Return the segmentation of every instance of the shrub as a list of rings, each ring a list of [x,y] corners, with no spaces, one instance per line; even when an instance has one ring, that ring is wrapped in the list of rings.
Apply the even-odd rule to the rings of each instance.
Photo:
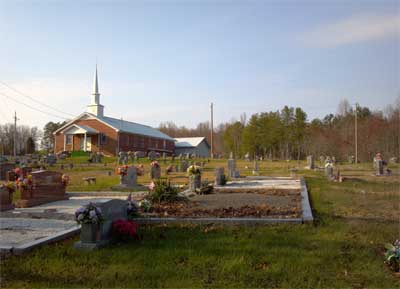
[[[150,193],[148,198],[152,201],[155,202],[171,202],[175,201],[179,198],[178,193],[179,193],[178,188],[175,187],[171,185],[170,181],[162,178],[161,179],[155,180],[154,184],[153,189]]]
[[[150,201],[146,199],[143,200],[139,202],[139,207],[143,209],[144,212],[149,212],[151,210],[152,206],[152,205],[151,201]]]

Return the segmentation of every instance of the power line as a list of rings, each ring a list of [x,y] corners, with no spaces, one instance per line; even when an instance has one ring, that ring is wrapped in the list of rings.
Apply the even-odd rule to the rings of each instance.
[[[46,107],[56,111],[60,113],[65,114],[71,116],[75,116],[73,115],[65,112],[51,106],[38,100],[37,100],[30,96],[14,88],[7,84],[2,81],[0,81],[0,85],[1,84],[23,96],[33,101]]]
[[[67,118],[59,116],[49,112],[44,111],[27,104],[15,99],[12,97],[1,92],[0,91],[0,95],[2,95],[9,99],[10,99],[31,109],[48,115],[59,118],[66,120],[67,120]]]
[[[10,118],[12,117],[8,117],[10,116],[8,113],[10,110],[8,107],[8,104],[6,103],[6,99],[1,97],[2,100],[4,100],[4,105],[6,106],[5,109],[7,113],[5,113],[4,112],[2,107],[0,104],[0,112],[2,117],[6,122],[12,119]]]

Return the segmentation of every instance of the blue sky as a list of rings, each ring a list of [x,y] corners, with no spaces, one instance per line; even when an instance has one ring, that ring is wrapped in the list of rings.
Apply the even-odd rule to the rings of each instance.
[[[0,54],[0,81],[40,101],[73,115],[83,112],[89,103],[96,60],[99,68],[99,84],[106,115],[156,126],[161,122],[168,121],[191,127],[209,118],[209,102],[215,102],[215,119],[217,123],[237,118],[244,112],[249,116],[256,112],[281,109],[285,105],[302,107],[308,114],[309,118],[322,117],[331,112],[335,113],[339,101],[344,98],[375,109],[382,109],[400,95],[400,5],[398,1],[190,1],[31,1],[0,1]],[[12,111],[16,109],[22,123],[41,127],[48,121],[62,120],[27,108],[4,96],[15,98],[30,105],[61,116],[67,116],[32,101],[0,84],[0,124],[10,120]]]

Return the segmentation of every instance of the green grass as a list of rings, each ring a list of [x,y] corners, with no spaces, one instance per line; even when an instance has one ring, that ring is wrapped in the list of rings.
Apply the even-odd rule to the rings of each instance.
[[[398,177],[373,177],[371,164],[340,166],[343,175],[353,180],[341,183],[327,182],[322,172],[299,170],[298,174],[306,176],[316,221],[312,224],[302,225],[222,226],[145,226],[140,229],[140,240],[119,244],[93,252],[82,252],[74,249],[73,244],[78,237],[60,243],[39,248],[23,256],[10,257],[1,262],[1,288],[76,287],[106,288],[117,287],[204,287],[208,288],[225,287],[242,287],[323,288],[331,287],[340,288],[400,288],[400,281],[383,263],[384,244],[399,238],[399,194],[400,181]],[[287,167],[296,166],[296,162],[263,162],[261,166],[263,175],[289,175]],[[226,161],[209,163],[206,175],[211,179],[215,166],[225,165]],[[242,173],[251,174],[244,168],[248,163],[240,161],[238,165]],[[400,167],[395,166],[396,174]]]

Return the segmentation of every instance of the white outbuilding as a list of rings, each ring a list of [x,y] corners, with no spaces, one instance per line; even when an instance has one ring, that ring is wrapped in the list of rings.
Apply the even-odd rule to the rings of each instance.
[[[210,157],[210,149],[211,149],[210,145],[205,137],[189,137],[187,138],[175,138],[175,155],[186,154],[194,154],[200,157]]]

